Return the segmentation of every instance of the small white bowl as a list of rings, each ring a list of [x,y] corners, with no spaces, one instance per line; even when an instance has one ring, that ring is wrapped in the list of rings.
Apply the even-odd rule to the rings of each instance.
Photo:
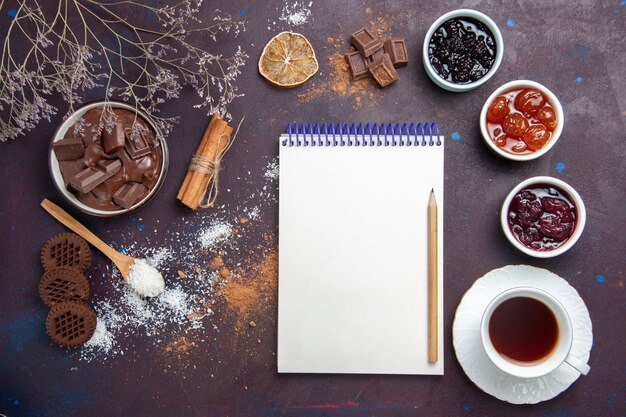
[[[563,109],[559,100],[548,88],[539,83],[528,80],[517,80],[506,83],[494,91],[486,101],[480,114],[480,128],[484,142],[496,153],[505,158],[516,161],[528,161],[538,158],[550,150],[556,143],[562,132],[564,124],[564,116]],[[526,154],[515,154],[507,151],[497,146],[490,137],[487,127],[487,123],[486,116],[489,106],[496,97],[509,90],[521,88],[533,88],[541,91],[549,103],[554,108],[557,118],[557,125],[553,132],[551,137],[547,143],[539,150]]]
[[[537,258],[551,258],[562,254],[571,248],[578,240],[582,234],[586,221],[586,211],[584,203],[582,199],[575,189],[565,182],[556,178],[547,176],[536,176],[523,181],[513,188],[504,201],[501,209],[501,213],[500,217],[502,230],[509,241],[518,249],[524,253]],[[559,247],[551,250],[539,251],[529,248],[520,242],[513,233],[508,223],[509,208],[513,199],[520,191],[534,185],[545,185],[554,186],[562,191],[569,197],[576,208],[576,216],[574,230],[571,236]]]
[[[503,39],[500,30],[493,20],[483,13],[470,9],[459,9],[448,12],[437,19],[431,26],[426,34],[424,41],[422,58],[424,67],[428,76],[435,84],[444,89],[453,92],[465,92],[476,88],[488,81],[496,72],[502,61],[504,46]],[[479,21],[485,25],[493,34],[496,47],[496,55],[494,63],[485,76],[474,82],[466,84],[456,84],[443,79],[438,74],[432,66],[429,59],[429,46],[430,40],[434,32],[444,23],[448,20],[460,17],[469,17]]]
[[[102,210],[91,207],[83,203],[73,194],[66,187],[60,169],[58,161],[53,151],[52,144],[58,140],[62,139],[69,128],[85,113],[91,109],[105,106],[104,102],[100,101],[87,104],[78,109],[67,118],[57,129],[52,140],[49,151],[49,167],[54,184],[58,190],[65,198],[69,203],[83,212],[94,216],[103,217],[111,217],[129,213],[139,208],[149,201],[158,191],[162,185],[167,174],[169,159],[169,154],[167,144],[161,130],[153,123],[152,123],[144,112],[135,108],[135,107],[122,102],[111,101],[109,105],[113,108],[120,108],[135,112],[153,129],[159,142],[162,152],[162,162],[159,177],[156,183],[146,196],[128,209],[110,210]]]

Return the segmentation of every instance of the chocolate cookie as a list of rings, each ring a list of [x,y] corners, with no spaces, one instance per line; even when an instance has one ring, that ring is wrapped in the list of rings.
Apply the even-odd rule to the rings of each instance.
[[[86,241],[77,235],[72,233],[62,233],[52,237],[45,243],[41,253],[41,261],[43,266],[46,271],[56,267],[72,267],[77,269],[82,272],[86,270],[90,263],[91,257],[89,247]]]
[[[63,346],[75,346],[84,344],[91,338],[95,331],[97,319],[95,312],[86,305],[70,301],[65,301],[57,304],[53,306],[47,317],[45,326],[48,334],[55,342]]]
[[[39,289],[39,293],[40,297],[45,304],[51,307],[60,302],[67,301],[72,301],[80,303],[86,303],[89,295],[89,285],[87,280],[81,272],[74,268],[66,267],[58,267],[47,270],[40,280]]]

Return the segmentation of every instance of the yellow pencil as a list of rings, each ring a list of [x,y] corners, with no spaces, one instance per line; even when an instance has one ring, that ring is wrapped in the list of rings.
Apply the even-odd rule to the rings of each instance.
[[[434,363],[438,362],[438,284],[438,238],[437,205],[435,197],[434,188],[431,192],[428,207],[428,350],[429,362]]]

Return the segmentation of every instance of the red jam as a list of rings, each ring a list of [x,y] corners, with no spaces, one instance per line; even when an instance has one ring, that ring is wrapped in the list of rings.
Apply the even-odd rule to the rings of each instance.
[[[540,90],[529,88],[521,88],[508,91],[496,97],[489,105],[486,116],[487,128],[491,139],[497,146],[510,153],[517,154],[529,154],[543,148],[550,139],[557,124],[556,112]]]
[[[547,251],[555,249],[563,245],[573,233],[576,225],[577,212],[571,198],[561,189],[545,184],[539,184],[520,191],[513,199],[508,210],[508,224],[515,238],[525,246],[536,251]]]

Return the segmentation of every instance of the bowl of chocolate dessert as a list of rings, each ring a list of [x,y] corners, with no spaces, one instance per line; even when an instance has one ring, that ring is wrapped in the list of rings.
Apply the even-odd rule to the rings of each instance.
[[[90,103],[76,110],[57,129],[50,147],[49,158],[49,166],[54,183],[61,194],[74,206],[84,212],[95,216],[110,217],[131,212],[144,205],[157,193],[163,182],[167,172],[168,162],[168,148],[161,131],[144,112],[126,103],[110,101]]]
[[[583,231],[586,221],[586,210],[582,199],[573,187],[561,180],[547,176],[538,176],[523,181],[512,189],[504,201],[501,210],[501,226],[506,237],[517,249],[531,256],[539,258],[548,258],[560,255],[570,249],[579,239]]]

